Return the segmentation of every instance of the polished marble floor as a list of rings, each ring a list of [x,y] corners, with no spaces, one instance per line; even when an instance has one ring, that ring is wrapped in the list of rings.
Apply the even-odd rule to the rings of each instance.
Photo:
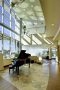
[[[47,65],[46,63],[41,65],[37,64],[31,64],[30,69],[28,65],[24,65],[20,67],[20,72],[18,76],[15,72],[14,75],[12,71],[11,70],[10,75],[8,69],[4,70],[5,71],[0,72],[0,77],[1,77],[9,83],[15,87],[19,90],[46,90],[47,88],[48,83],[49,79],[49,72],[48,63]]]

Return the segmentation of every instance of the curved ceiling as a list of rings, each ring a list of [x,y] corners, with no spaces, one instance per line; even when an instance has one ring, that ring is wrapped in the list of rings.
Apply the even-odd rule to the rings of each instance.
[[[57,40],[56,39],[58,36],[58,32],[60,32],[60,0],[40,0],[41,4],[44,14],[46,26],[46,33],[47,37],[51,37],[53,40]]]

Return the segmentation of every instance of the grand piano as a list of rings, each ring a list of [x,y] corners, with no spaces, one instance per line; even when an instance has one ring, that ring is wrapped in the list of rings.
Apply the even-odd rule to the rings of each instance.
[[[9,72],[12,67],[14,71],[15,66],[16,67],[16,71],[18,75],[19,73],[19,68],[20,66],[25,64],[29,64],[29,69],[30,67],[30,58],[28,58],[32,55],[28,53],[26,53],[26,50],[21,50],[19,55],[18,55],[17,59],[13,60],[13,64],[9,66]]]

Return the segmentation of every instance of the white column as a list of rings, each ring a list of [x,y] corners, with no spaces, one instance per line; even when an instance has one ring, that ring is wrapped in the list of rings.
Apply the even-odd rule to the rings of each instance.
[[[51,47],[49,47],[49,59],[53,58],[52,57],[52,54]]]
[[[20,18],[20,52],[22,49],[22,45],[21,41],[22,35],[22,18]]]

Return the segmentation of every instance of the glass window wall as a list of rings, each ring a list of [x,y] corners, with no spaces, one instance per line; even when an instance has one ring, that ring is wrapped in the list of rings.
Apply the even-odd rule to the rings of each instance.
[[[0,22],[2,22],[2,6],[0,6]]]
[[[9,30],[6,28],[4,28],[4,34],[8,36],[10,36],[10,30]]]
[[[20,47],[18,47],[18,44],[20,40],[20,35],[17,35],[16,33],[14,33],[14,31],[12,31],[12,30],[15,30],[15,32],[17,32],[18,34],[20,33],[20,23],[16,20],[16,17],[15,17],[15,11],[12,8],[10,8],[10,0],[1,0],[1,3],[0,3],[0,22],[2,22],[2,26],[0,25],[0,34],[1,34],[1,36],[3,36],[3,37],[0,37],[0,51],[3,51],[3,56],[4,56],[4,58],[11,58],[11,56],[14,56],[15,55],[15,53],[18,53]],[[10,29],[7,28],[7,27],[4,27],[4,24],[9,27]],[[3,2],[3,4],[2,3]],[[2,6],[2,5],[4,5]],[[11,30],[10,30],[11,29]]]
[[[15,33],[13,32],[11,32],[11,38],[15,39]]]
[[[3,28],[0,24],[0,33],[3,33]]]
[[[15,27],[15,31],[19,34],[20,34],[20,30],[16,25]]]
[[[15,53],[16,48],[15,45],[15,40],[13,39],[11,39],[11,58],[14,58],[15,56],[16,51]]]
[[[0,52],[2,52],[2,36],[0,34]]]
[[[10,27],[10,15],[5,9],[4,12],[4,19],[3,20],[4,24]]]

